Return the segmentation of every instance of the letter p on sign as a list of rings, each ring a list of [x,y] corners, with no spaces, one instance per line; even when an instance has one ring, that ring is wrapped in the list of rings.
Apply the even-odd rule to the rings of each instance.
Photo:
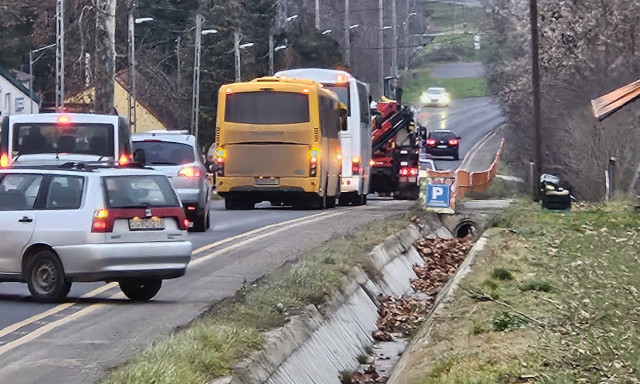
[[[444,189],[441,187],[435,187],[435,185],[432,189],[432,195],[431,199],[434,200],[439,200],[444,194]]]

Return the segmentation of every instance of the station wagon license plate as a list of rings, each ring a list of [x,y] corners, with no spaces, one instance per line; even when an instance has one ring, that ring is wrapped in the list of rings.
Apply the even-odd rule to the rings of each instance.
[[[447,146],[445,145],[438,145],[438,148],[447,148]]]
[[[149,218],[143,218],[135,217],[129,220],[129,226],[130,230],[134,231],[155,230],[161,230],[165,229],[165,224],[164,219],[155,217]]]
[[[277,178],[255,178],[255,185],[279,185],[279,179]]]

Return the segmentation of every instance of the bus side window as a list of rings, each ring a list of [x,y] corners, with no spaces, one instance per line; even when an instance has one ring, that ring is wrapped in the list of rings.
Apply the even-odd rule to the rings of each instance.
[[[357,83],[358,97],[359,104],[360,110],[360,118],[361,122],[369,123],[371,121],[370,112],[370,104],[368,100],[369,99],[367,90],[365,85],[361,83]]]

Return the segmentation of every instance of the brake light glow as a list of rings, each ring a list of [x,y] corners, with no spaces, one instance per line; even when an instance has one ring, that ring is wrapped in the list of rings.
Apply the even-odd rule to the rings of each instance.
[[[307,88],[304,88],[303,91],[303,93],[307,94],[311,91]]]
[[[58,115],[57,122],[60,124],[69,124],[71,120],[69,115],[60,115],[59,117]]]
[[[430,146],[434,146],[436,144],[436,140],[434,139],[427,139],[426,142],[427,145]]]
[[[190,222],[187,218],[183,219],[182,223],[183,227],[181,229],[185,230],[189,228]]]
[[[348,76],[342,74],[338,74],[340,75],[337,75],[336,79],[338,83],[343,83],[348,81]]]
[[[9,163],[8,155],[3,153],[0,157],[0,168],[4,168],[8,167]]]
[[[459,140],[457,139],[451,139],[448,141],[449,145],[454,146],[459,144]]]
[[[400,171],[400,176],[417,176],[418,174],[419,173],[417,168],[409,167],[402,167]]]
[[[126,165],[130,163],[130,159],[126,154],[122,154],[119,158],[118,160],[118,164],[121,166],[122,166]]]
[[[354,156],[351,158],[352,166],[352,173],[355,174],[359,174],[360,170],[360,164],[361,158],[358,156]]]
[[[371,159],[369,162],[369,164],[371,167],[375,166],[376,163],[375,160]]]
[[[226,156],[226,152],[224,149],[220,148],[218,148],[215,153],[216,160],[218,164],[220,164],[224,163]]]
[[[343,154],[339,151],[337,152],[336,153],[336,160],[338,161],[342,161],[343,159]]]
[[[198,169],[193,167],[184,167],[186,168],[182,168],[178,173],[179,178],[180,177],[189,178],[199,178],[202,176],[202,172]]]

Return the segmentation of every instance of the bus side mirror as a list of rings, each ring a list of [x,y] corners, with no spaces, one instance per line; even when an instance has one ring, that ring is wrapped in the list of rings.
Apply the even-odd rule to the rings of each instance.
[[[146,164],[146,154],[144,150],[142,149],[137,149],[134,153],[133,158],[135,163],[142,164]]]

